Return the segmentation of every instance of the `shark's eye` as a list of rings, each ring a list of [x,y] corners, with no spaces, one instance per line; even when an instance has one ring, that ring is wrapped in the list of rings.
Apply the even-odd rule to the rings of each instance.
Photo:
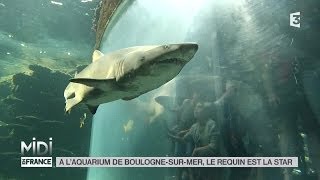
[[[163,48],[165,49],[169,49],[169,46],[168,45],[164,45]]]
[[[140,62],[142,62],[142,64],[145,60],[145,56],[143,56],[142,58],[141,56]]]

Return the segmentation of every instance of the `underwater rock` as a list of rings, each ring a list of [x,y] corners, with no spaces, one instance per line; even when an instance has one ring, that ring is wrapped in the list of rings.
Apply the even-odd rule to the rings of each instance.
[[[40,40],[52,38],[70,40],[78,39],[79,42],[86,41],[94,37],[83,36],[90,34],[90,28],[91,24],[90,20],[93,14],[91,10],[95,6],[97,1],[90,1],[87,3],[83,3],[79,1],[67,0],[63,1],[63,6],[58,6],[48,1],[39,2],[38,0],[32,0],[28,1],[28,9],[25,4],[21,4],[19,0],[5,1],[0,2],[0,20],[3,22],[0,30],[14,34],[16,38],[28,43],[35,43],[40,41]],[[65,30],[60,30],[62,26]]]
[[[47,68],[37,65],[29,65],[29,69],[32,70],[32,73],[34,77],[38,77],[44,74],[50,75],[51,74],[51,70]]]
[[[1,83],[0,81],[0,97],[4,97],[8,96],[11,92],[10,82],[6,81],[2,81]]]
[[[79,125],[79,120],[82,116],[84,111],[88,111],[84,107],[74,110],[72,115],[64,115],[64,103],[63,91],[68,82],[71,77],[70,75],[41,66],[37,65],[29,65],[30,73],[18,73],[14,75],[9,79],[0,83],[0,91],[5,91],[0,96],[1,112],[10,112],[5,116],[1,114],[0,119],[7,119],[0,125],[0,161],[6,164],[6,166],[0,166],[0,174],[5,176],[18,178],[20,176],[26,179],[34,179],[39,177],[39,170],[27,171],[17,169],[20,165],[20,149],[20,141],[31,142],[33,137],[45,141],[49,137],[53,137],[53,154],[59,156],[63,154],[71,156],[74,151],[79,156],[88,156],[89,152],[91,128],[91,121],[88,120],[80,130]],[[54,179],[58,176],[65,177],[70,177],[71,174],[78,179],[85,179],[84,172],[87,170],[79,169],[71,172],[60,170],[55,174],[49,171],[43,171],[41,172],[46,179]],[[65,147],[63,151],[54,147]],[[92,118],[92,115],[87,118]]]

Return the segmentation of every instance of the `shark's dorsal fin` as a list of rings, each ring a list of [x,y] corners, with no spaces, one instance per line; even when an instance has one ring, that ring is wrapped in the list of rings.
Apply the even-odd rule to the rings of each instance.
[[[104,55],[103,53],[98,50],[95,50],[93,53],[92,58],[92,62],[94,62]]]

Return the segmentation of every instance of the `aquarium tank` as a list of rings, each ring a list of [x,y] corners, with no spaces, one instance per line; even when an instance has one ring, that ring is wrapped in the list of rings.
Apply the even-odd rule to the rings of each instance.
[[[0,0],[0,180],[169,180],[320,180],[320,1],[314,0],[127,0]]]

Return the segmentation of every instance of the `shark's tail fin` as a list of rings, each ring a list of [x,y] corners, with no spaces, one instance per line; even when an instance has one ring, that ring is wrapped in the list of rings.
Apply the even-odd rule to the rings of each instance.
[[[168,96],[159,96],[155,98],[155,101],[159,104],[164,108],[168,110],[173,109],[173,107],[174,97]]]

